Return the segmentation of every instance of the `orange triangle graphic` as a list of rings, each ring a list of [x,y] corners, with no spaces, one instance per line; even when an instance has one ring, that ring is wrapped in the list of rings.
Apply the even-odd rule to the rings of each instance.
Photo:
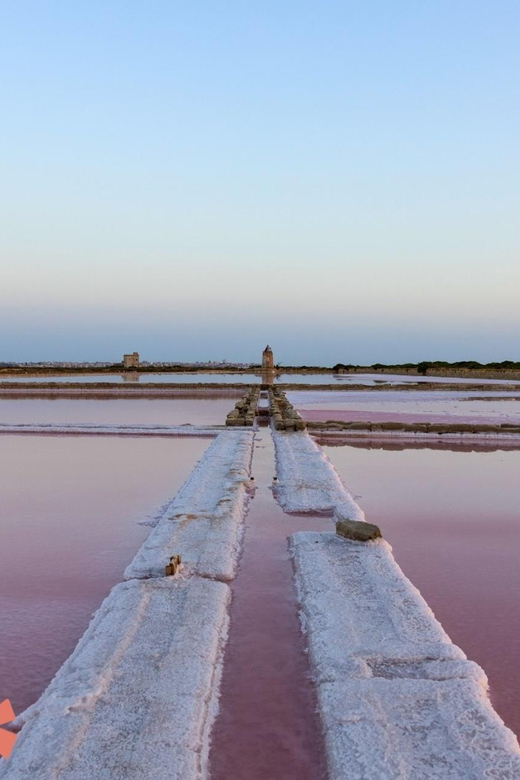
[[[0,703],[0,726],[10,722],[15,718],[15,714],[12,707],[10,700],[6,699]]]
[[[16,741],[17,735],[0,728],[0,756],[8,759]],[[0,725],[2,725],[10,722],[15,718],[15,714],[11,705],[10,701],[7,699],[0,703]]]

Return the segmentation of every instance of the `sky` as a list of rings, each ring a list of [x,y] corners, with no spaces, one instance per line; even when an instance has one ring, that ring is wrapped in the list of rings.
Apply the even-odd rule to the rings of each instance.
[[[520,360],[520,138],[520,4],[515,0],[298,0],[180,0],[2,0],[0,16],[0,360],[120,360],[123,352],[138,350],[143,360],[257,360],[267,341],[282,364],[387,363],[426,360]]]

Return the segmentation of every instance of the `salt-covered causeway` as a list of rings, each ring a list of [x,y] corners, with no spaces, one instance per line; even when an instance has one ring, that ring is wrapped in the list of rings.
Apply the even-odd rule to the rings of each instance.
[[[144,780],[223,778],[232,751],[242,755],[230,778],[259,778],[262,762],[254,752],[276,750],[276,741],[260,743],[240,735],[254,715],[262,719],[270,700],[284,699],[282,727],[301,778],[340,780],[446,780],[450,778],[512,780],[520,778],[520,749],[516,738],[491,707],[485,672],[454,645],[420,594],[398,566],[385,539],[362,543],[336,536],[333,520],[346,517],[363,522],[365,517],[322,450],[305,431],[283,432],[255,428],[204,429],[213,440],[175,497],[168,504],[117,585],[104,600],[78,644],[37,702],[16,718],[19,737],[9,761],[0,760],[0,778],[52,780]],[[256,619],[265,641],[247,645],[253,670],[262,668],[265,682],[242,701],[231,683],[235,673],[247,686],[247,664],[240,657],[241,638]],[[275,555],[277,572],[270,590],[255,571],[255,561]],[[266,778],[277,780],[291,776],[282,760],[272,762]],[[271,622],[280,634],[268,655],[270,615],[288,614],[288,619]],[[283,664],[293,664],[298,666],[294,684],[282,689]],[[249,579],[251,593],[263,608],[247,619]],[[178,554],[183,562],[175,575],[166,577],[165,566]],[[263,511],[254,513],[255,491],[262,491]],[[299,747],[298,732],[306,734],[307,753]],[[291,699],[300,680],[304,698]],[[274,449],[258,454],[265,438]],[[255,464],[262,465],[260,480],[255,479]],[[259,647],[268,661],[263,668]]]

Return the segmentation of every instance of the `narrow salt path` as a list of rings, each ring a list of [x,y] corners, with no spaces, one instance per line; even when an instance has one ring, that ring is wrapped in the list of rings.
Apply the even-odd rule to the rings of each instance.
[[[257,488],[247,517],[243,551],[237,577],[231,584],[232,597],[230,631],[224,664],[219,711],[213,730],[210,757],[210,780],[237,778],[280,780],[317,780],[326,777],[325,757],[315,694],[310,675],[304,640],[300,627],[292,566],[288,546],[288,536],[298,530],[332,530],[330,517],[286,515],[273,498],[272,481],[275,472],[274,449],[269,430],[263,429],[256,437],[252,471]]]

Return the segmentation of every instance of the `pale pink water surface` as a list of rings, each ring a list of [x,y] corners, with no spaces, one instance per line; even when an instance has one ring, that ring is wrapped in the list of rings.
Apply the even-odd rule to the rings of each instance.
[[[388,421],[415,422],[465,423],[520,424],[520,397],[517,392],[482,391],[478,392],[440,391],[391,390],[382,392],[360,391],[349,392],[313,391],[291,391],[288,395],[289,399],[306,420],[324,422],[328,420],[381,422]]]
[[[393,547],[396,560],[414,585],[418,588],[452,639],[468,656],[483,667],[490,681],[491,697],[496,709],[508,726],[520,736],[520,480],[520,451],[467,451],[451,448],[412,448],[398,444],[365,446],[351,445],[323,446],[344,482],[365,511],[367,519],[380,525],[384,536]]]
[[[329,421],[350,422],[359,421],[375,423],[388,422],[415,423],[442,423],[447,424],[451,423],[474,424],[499,424],[503,421],[492,414],[454,415],[438,413],[417,412],[413,413],[353,410],[328,410],[311,410],[299,411],[305,420],[311,422],[325,422]],[[511,424],[520,424],[520,414],[515,416],[509,415],[504,420]]]
[[[131,424],[176,425],[190,424],[203,425],[224,424],[227,414],[235,405],[234,398],[160,398],[156,399],[138,398],[91,399],[81,398],[67,399],[63,398],[51,399],[32,398],[16,399],[0,398],[0,423],[21,424],[55,423]]]
[[[7,375],[0,372],[0,384],[4,382],[25,382],[92,383],[99,382],[115,384],[144,383],[164,383],[168,384],[189,383],[219,383],[223,384],[236,383],[252,384],[261,382],[262,378],[260,374],[248,373],[174,372],[166,373],[148,373],[128,372],[123,374],[37,374],[33,375],[15,374]],[[378,384],[443,383],[447,382],[461,384],[520,384],[520,380],[451,377],[445,376],[440,377],[430,376],[368,373],[336,374],[332,372],[323,372],[314,374],[281,373],[275,377],[275,383],[313,384],[360,384],[371,385]]]
[[[124,436],[107,438],[14,436],[5,435],[0,438],[0,699],[9,698],[17,713],[35,701],[72,650],[88,625],[90,618],[112,586],[122,580],[124,569],[150,531],[149,527],[137,524],[174,496],[210,443],[209,439],[190,438],[164,439]]]

